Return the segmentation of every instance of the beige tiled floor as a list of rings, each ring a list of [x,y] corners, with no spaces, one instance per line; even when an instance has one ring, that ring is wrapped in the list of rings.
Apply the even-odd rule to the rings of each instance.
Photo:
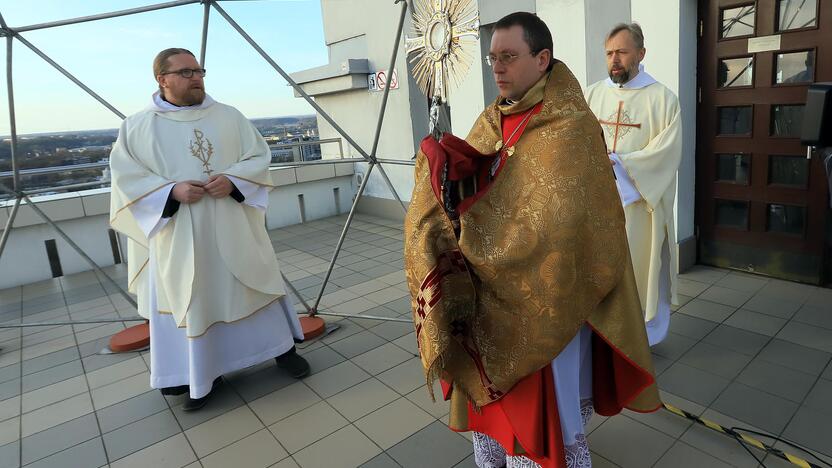
[[[271,361],[227,376],[208,406],[195,414],[182,412],[183,397],[164,397],[149,388],[149,354],[96,355],[122,324],[63,326],[0,332],[0,467],[72,467],[293,467],[473,467],[469,435],[453,433],[446,428],[447,403],[429,398],[410,324],[329,317],[326,321],[341,328],[325,337],[298,346],[312,365],[313,375],[298,382],[279,372]],[[832,291],[707,267],[696,267],[680,277],[680,299],[668,339],[653,350],[664,401],[725,425],[764,431],[793,440],[832,461],[832,402]],[[587,428],[595,467],[755,467],[758,463],[735,440],[667,412],[644,415],[628,411],[612,418],[594,417]],[[320,306],[326,311],[397,318],[409,316],[408,294],[402,269],[400,225],[393,221],[358,215],[350,231]],[[97,275],[89,272],[0,291],[0,321],[82,320],[135,315],[134,309]],[[345,217],[337,217],[270,232],[284,272],[307,300],[315,300]],[[107,269],[122,283],[127,272],[121,266]],[[768,456],[766,466],[783,467],[788,465]],[[781,446],[804,457],[802,450]]]

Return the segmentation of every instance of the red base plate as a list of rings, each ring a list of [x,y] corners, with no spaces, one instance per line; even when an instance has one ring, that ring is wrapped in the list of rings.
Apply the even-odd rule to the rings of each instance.
[[[321,335],[325,332],[326,324],[322,318],[305,316],[299,319],[301,324],[304,335],[304,339],[307,340],[315,338]]]
[[[150,343],[149,324],[146,322],[141,324],[130,327],[117,333],[110,338],[109,345],[110,350],[116,353],[133,351],[147,347]]]

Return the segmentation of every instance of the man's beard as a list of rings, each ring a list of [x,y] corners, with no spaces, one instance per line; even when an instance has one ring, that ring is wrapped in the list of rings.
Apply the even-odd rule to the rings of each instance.
[[[202,104],[205,98],[205,93],[203,88],[190,88],[180,95],[170,96],[179,104],[175,104],[181,107],[188,107]],[[169,102],[172,100],[162,94],[163,99]]]
[[[612,82],[616,84],[623,84],[627,83],[630,79],[631,75],[631,69],[627,68],[623,68],[621,73],[617,75],[613,74],[613,70],[611,69],[607,72]]]
[[[204,89],[198,88],[189,89],[182,97],[181,102],[183,103],[184,107],[198,105],[204,101],[205,95]]]

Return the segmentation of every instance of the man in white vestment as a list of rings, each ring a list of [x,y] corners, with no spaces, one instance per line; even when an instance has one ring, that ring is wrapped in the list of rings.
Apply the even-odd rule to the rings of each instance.
[[[138,312],[150,321],[151,347],[151,386],[172,395],[190,392],[184,408],[187,412],[203,407],[222,375],[275,357],[278,366],[297,379],[309,374],[309,364],[295,352],[294,343],[304,337],[280,273],[279,266],[265,226],[265,212],[272,183],[268,169],[271,157],[269,147],[253,125],[238,110],[215,101],[204,92],[204,71],[190,51],[176,48],[161,51],[154,60],[153,69],[159,88],[148,107],[124,120],[110,156],[112,179],[111,206],[111,226],[128,237],[129,289],[137,295]]]
[[[676,190],[676,178],[681,159],[681,119],[678,99],[673,93],[647,73],[640,64],[646,54],[642,29],[637,23],[616,25],[608,35],[605,44],[609,78],[591,85],[586,92],[586,100],[602,126],[622,203],[625,211],[627,233],[636,280],[651,346],[659,343],[666,337],[670,319],[670,303],[676,303],[677,262],[675,248],[675,231],[673,213]]]

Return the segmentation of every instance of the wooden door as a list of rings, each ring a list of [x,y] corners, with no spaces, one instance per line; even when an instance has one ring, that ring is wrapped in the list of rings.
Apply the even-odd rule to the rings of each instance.
[[[700,28],[698,67],[699,103],[697,114],[697,175],[696,220],[698,229],[699,259],[701,263],[765,274],[786,279],[818,284],[823,282],[829,259],[829,216],[826,177],[820,158],[807,159],[806,150],[799,143],[803,108],[809,83],[832,80],[832,0],[716,0],[699,2]]]

